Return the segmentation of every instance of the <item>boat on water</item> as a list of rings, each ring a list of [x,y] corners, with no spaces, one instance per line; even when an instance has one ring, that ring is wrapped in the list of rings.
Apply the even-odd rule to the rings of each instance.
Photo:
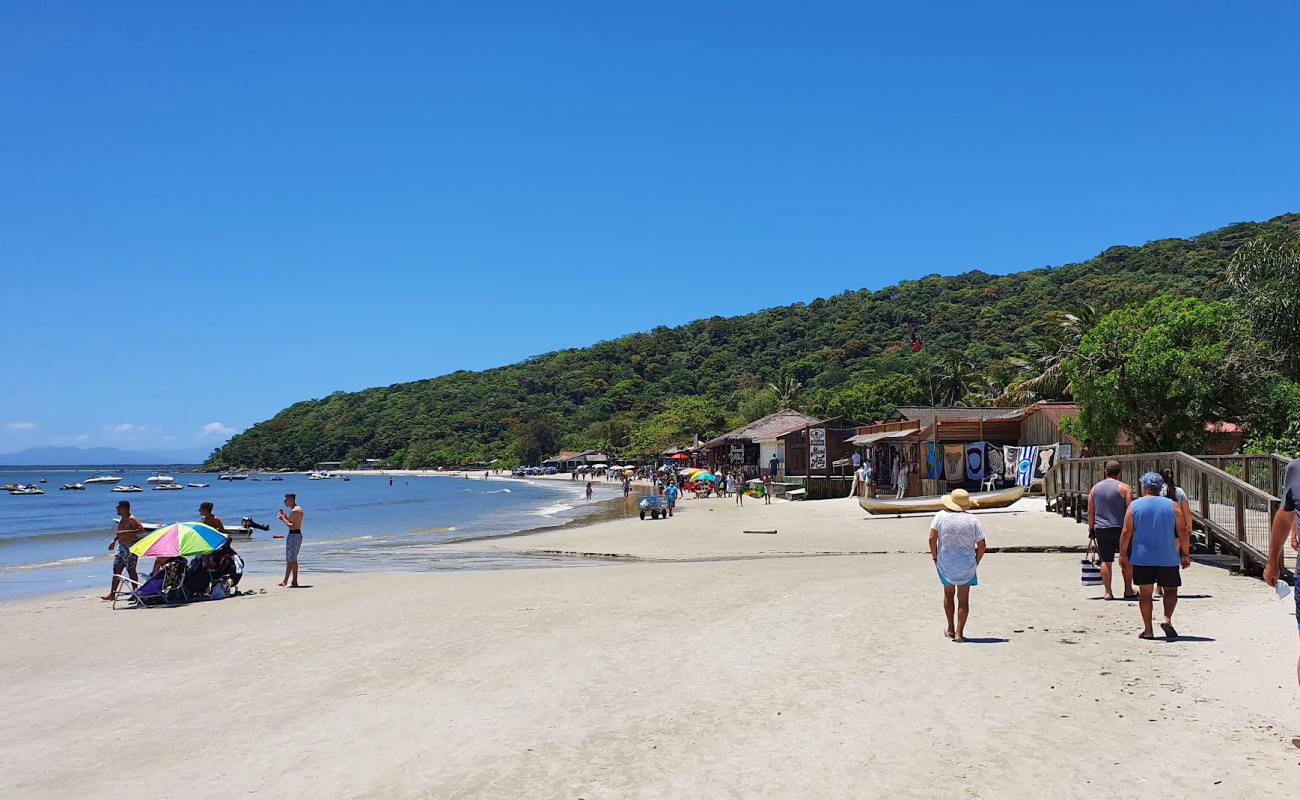
[[[98,473],[84,480],[83,484],[114,484],[118,483],[122,480],[122,476],[115,476]]]
[[[39,484],[43,484],[47,483],[47,479],[43,477],[39,480]]]
[[[275,475],[277,476],[272,476],[267,480],[272,481],[283,481],[283,477],[281,476]]]
[[[913,513],[936,512],[944,508],[941,496],[924,496],[922,497],[907,497],[899,499],[859,497],[858,501],[862,508],[872,514],[879,515],[895,515]],[[1021,499],[1026,491],[1024,486],[1014,486],[1003,490],[971,493],[972,508],[980,509],[1001,508],[1009,506]]]
[[[241,480],[247,480],[248,475],[243,473],[224,473],[219,475],[218,480],[232,481]]]
[[[85,491],[85,486],[80,483],[74,483],[72,484],[65,484],[60,487],[60,490],[70,490]]]
[[[172,482],[168,483],[160,483],[153,486],[153,491],[166,490],[181,490],[185,487],[177,483]]]
[[[175,481],[173,476],[159,473],[156,473],[147,478],[147,483],[168,484],[173,484]]]
[[[208,488],[210,484],[206,483],[197,483],[191,482],[186,485],[190,488]]]
[[[309,480],[321,480],[330,479],[332,476],[327,472],[313,471],[308,474]]]
[[[136,485],[120,485],[115,487],[110,491],[117,493],[132,493],[143,492],[142,488]]]
[[[15,496],[24,495],[43,495],[45,491],[37,485],[28,484],[26,485],[19,485],[14,488],[9,490],[8,493]]]

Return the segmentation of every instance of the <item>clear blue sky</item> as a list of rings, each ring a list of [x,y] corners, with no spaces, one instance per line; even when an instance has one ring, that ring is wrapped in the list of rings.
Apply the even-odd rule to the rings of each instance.
[[[1005,271],[1085,259],[1102,249],[1300,210],[1300,94],[1295,55],[1298,3],[995,3],[909,4],[641,3],[85,3],[0,1],[0,308],[5,344],[0,361],[0,451],[50,443],[203,450],[298,399],[495,365],[662,324],[733,314],[936,272]]]

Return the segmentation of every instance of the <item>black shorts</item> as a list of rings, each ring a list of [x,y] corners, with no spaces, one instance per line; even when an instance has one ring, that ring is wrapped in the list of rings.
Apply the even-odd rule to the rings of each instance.
[[[1094,528],[1094,535],[1100,560],[1105,563],[1113,563],[1119,548],[1121,533],[1121,528]]]
[[[1175,588],[1181,586],[1181,579],[1180,568],[1176,566],[1147,566],[1136,565],[1132,566],[1133,574],[1133,583],[1139,586],[1157,584],[1162,588]]]

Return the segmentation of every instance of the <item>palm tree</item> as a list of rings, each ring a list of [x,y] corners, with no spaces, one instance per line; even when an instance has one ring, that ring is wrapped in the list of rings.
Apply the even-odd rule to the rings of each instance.
[[[1102,315],[1094,305],[1083,303],[1077,313],[1060,311],[1052,312],[1043,317],[1048,326],[1044,334],[1031,338],[1026,345],[1027,355],[1017,360],[1022,373],[1007,386],[1000,399],[1006,402],[1025,404],[1041,400],[1069,399],[1071,395],[1069,383],[1063,368],[1064,362],[1077,353],[1080,340]]]
[[[941,405],[953,406],[961,403],[966,396],[979,387],[983,379],[975,370],[974,364],[962,354],[952,353],[941,358],[933,366],[932,382],[934,399]]]
[[[795,408],[803,385],[790,374],[780,374],[768,386],[777,396],[780,409],[790,409]]]

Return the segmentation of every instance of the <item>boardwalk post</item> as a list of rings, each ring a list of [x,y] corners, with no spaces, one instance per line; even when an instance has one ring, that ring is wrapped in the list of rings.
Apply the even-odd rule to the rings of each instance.
[[[1247,456],[1242,460],[1244,461],[1243,472],[1245,482],[1253,485],[1251,478],[1252,472],[1252,464],[1254,460],[1251,456]]]
[[[1246,572],[1249,563],[1246,548],[1246,536],[1245,513],[1246,500],[1244,492],[1238,488],[1235,493],[1235,520],[1236,536],[1238,543],[1239,567],[1241,572]]]
[[[1271,525],[1273,520],[1280,508],[1280,500],[1270,500],[1268,506],[1268,513],[1267,520],[1271,530]],[[1278,561],[1277,566],[1279,575],[1283,574],[1286,568],[1286,548],[1284,547],[1278,555]],[[1276,460],[1273,465],[1276,466]]]
[[[1198,470],[1198,492],[1201,518],[1205,520],[1210,520],[1209,474]]]
[[[1281,495],[1279,481],[1279,460],[1271,455],[1269,456],[1270,468],[1270,494],[1280,498]]]

